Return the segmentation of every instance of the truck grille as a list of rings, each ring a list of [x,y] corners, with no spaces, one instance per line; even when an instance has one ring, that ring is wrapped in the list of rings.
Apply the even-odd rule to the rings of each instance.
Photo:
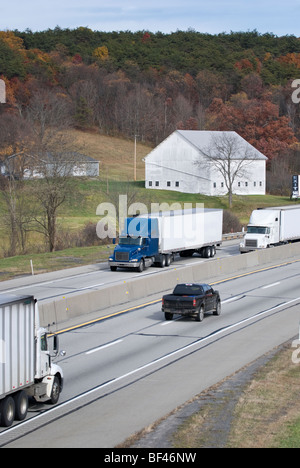
[[[255,239],[246,239],[245,247],[246,245],[246,247],[250,247],[257,248],[257,240]]]
[[[115,257],[116,261],[129,261],[129,252],[116,252]]]

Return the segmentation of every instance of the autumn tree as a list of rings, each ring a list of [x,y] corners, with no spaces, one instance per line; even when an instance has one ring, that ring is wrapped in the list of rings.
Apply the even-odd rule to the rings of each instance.
[[[287,149],[297,142],[288,118],[284,116],[279,116],[279,106],[266,99],[249,99],[245,93],[241,93],[231,97],[230,101],[225,103],[220,99],[215,99],[212,103],[208,110],[208,125],[210,129],[224,131],[236,131],[246,140],[270,159],[274,158],[281,152]]]

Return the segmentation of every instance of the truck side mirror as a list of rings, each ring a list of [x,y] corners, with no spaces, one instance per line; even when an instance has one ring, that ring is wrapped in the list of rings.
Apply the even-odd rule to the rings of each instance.
[[[53,340],[53,351],[57,353],[59,349],[59,337],[56,335],[54,335]]]

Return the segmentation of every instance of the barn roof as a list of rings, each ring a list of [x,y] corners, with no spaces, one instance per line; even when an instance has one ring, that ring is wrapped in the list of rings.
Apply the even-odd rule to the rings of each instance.
[[[267,160],[268,158],[255,148],[237,133],[233,131],[209,131],[187,130],[176,130],[148,154],[143,160],[147,160],[150,155],[160,146],[164,144],[172,135],[177,134],[181,137],[188,143],[192,145],[204,155],[207,154],[208,148],[214,148],[215,146],[214,142],[220,142],[223,138],[225,141],[233,137],[236,139],[238,147],[241,149],[240,155],[236,150],[232,156],[232,159],[244,159]],[[210,156],[221,157],[219,153],[215,155],[210,154]]]

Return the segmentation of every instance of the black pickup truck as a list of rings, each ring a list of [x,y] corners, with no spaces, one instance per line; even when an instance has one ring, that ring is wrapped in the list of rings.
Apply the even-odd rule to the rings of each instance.
[[[221,315],[221,301],[219,292],[214,290],[209,284],[194,284],[178,284],[175,288],[172,294],[164,295],[162,299],[162,311],[164,312],[166,320],[172,320],[175,313],[184,316],[190,316],[195,317],[197,321],[201,322],[203,320],[205,312],[213,312],[214,315]]]

